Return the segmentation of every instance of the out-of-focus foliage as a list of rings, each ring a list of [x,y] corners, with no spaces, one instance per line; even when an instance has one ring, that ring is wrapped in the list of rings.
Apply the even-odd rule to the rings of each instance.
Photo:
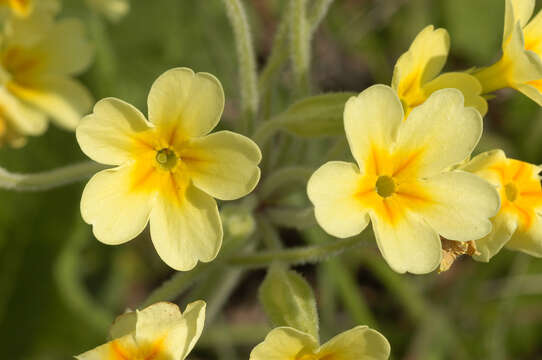
[[[534,359],[542,353],[542,261],[505,250],[486,265],[464,258],[445,273],[414,277],[394,274],[377,253],[373,239],[367,239],[362,247],[342,255],[339,261],[326,261],[318,268],[306,266],[295,269],[309,279],[317,295],[322,343],[331,336],[359,324],[371,325],[390,340],[394,359]],[[83,183],[41,193],[0,192],[0,343],[4,359],[64,359],[104,342],[111,320],[128,307],[138,307],[149,292],[172,274],[156,255],[146,232],[136,240],[118,247],[108,247],[97,242],[79,216],[79,201]],[[146,94],[153,80],[170,67],[185,66],[215,74],[225,87],[226,103],[223,128],[240,118],[235,47],[231,30],[221,1],[132,0],[130,13],[115,25],[90,12],[83,1],[64,0],[62,16],[77,16],[85,21],[96,48],[96,60],[92,69],[81,78],[97,99],[109,96],[119,97],[146,111]],[[504,0],[337,0],[314,38],[312,63],[314,84],[322,91],[360,91],[374,83],[390,83],[394,62],[426,24],[447,28],[451,37],[451,56],[445,70],[455,70],[491,64],[499,56]],[[207,325],[192,358],[246,359],[251,348],[263,340],[269,327],[257,302],[257,288],[264,276],[260,271],[246,276],[215,321]],[[497,99],[491,100],[479,151],[500,147],[511,157],[536,163],[542,163],[542,114],[537,105],[520,94],[504,91]],[[0,148],[0,166],[20,172],[45,170],[84,159],[72,134],[52,126],[44,136],[30,139],[23,149]],[[257,53],[262,65],[269,52],[284,0],[255,0],[246,2],[254,32]],[[276,87],[272,114],[288,105],[285,90],[291,81],[291,72],[285,72]],[[320,165],[324,160],[313,157],[302,140],[292,144],[284,163],[303,155],[309,164]],[[303,240],[296,233],[285,234],[293,245]],[[318,242],[326,236],[317,231],[308,240]],[[212,270],[220,279],[237,274]],[[345,157],[340,150],[329,155],[338,159]],[[182,302],[200,294],[190,293]]]

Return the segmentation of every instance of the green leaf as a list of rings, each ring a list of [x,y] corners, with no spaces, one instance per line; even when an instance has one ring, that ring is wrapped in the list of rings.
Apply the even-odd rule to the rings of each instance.
[[[318,317],[315,298],[311,287],[303,277],[294,271],[288,270],[282,265],[278,264],[274,264],[269,268],[268,273],[260,288],[260,301],[272,323],[276,326],[289,326],[312,335],[318,342]]]
[[[357,94],[349,92],[341,92],[339,93],[329,93],[305,98],[291,105],[283,114],[279,115],[280,122],[285,129],[297,135],[307,137],[312,137],[330,135],[338,135],[344,133],[343,118],[344,105],[349,98]]]

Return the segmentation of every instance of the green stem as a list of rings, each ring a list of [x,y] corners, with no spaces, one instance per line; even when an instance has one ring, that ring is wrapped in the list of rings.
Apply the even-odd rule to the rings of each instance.
[[[308,20],[310,28],[311,36],[314,34],[321,22],[325,17],[331,4],[332,4],[334,0],[316,0],[311,8],[309,13]]]
[[[245,133],[249,133],[254,117],[257,113],[259,99],[257,83],[257,76],[256,63],[250,27],[247,20],[246,12],[240,0],[223,0],[225,5],[227,14],[233,29],[236,44],[239,67],[240,86],[241,96],[241,108],[244,120],[240,127],[240,132]]]
[[[237,346],[251,346],[263,340],[270,330],[268,326],[253,323],[237,324],[231,324],[219,323],[207,328],[206,328],[198,342],[198,347],[211,347],[222,341],[223,338],[226,333],[228,334],[227,338]]]
[[[270,102],[270,92],[275,78],[289,58],[288,47],[288,43],[289,17],[287,12],[283,17],[275,36],[270,56],[259,78],[259,87],[263,98],[265,102]],[[329,7],[334,0],[315,0],[313,5],[310,10],[308,18],[311,35],[312,36],[325,16]],[[270,104],[266,104],[264,108],[270,108]],[[289,11],[289,6],[286,11]]]
[[[363,294],[359,288],[355,278],[354,278],[352,273],[337,259],[329,259],[331,260],[323,264],[325,271],[330,272],[330,277],[334,279],[334,284],[337,288],[346,309],[351,315],[353,320],[358,324],[368,325],[373,328],[379,328],[371,312]]]
[[[83,281],[80,277],[80,253],[88,237],[88,227],[81,221],[79,221],[73,234],[67,241],[55,265],[55,277],[60,293],[64,299],[66,305],[85,320],[89,326],[93,327],[98,333],[103,333],[108,327],[113,319],[113,315],[106,311],[93,299],[91,295],[83,285]]]
[[[96,60],[95,65],[91,70],[95,75],[90,79],[93,83],[93,87],[96,91],[96,95],[101,98],[117,94],[117,59],[115,49],[111,42],[106,25],[102,17],[93,10],[90,15],[89,24],[90,32],[96,47]]]
[[[212,271],[215,267],[215,263],[201,263],[194,269],[188,272],[176,272],[170,279],[166,281],[151,293],[143,303],[140,308],[144,308],[159,301],[173,301],[199,279]]]
[[[106,168],[107,166],[89,161],[58,168],[50,171],[28,174],[23,174],[11,173],[0,167],[0,188],[17,191],[42,191],[76,182],[88,178],[97,172]]]
[[[506,336],[509,330],[512,325],[510,320],[517,301],[516,295],[520,284],[517,280],[517,276],[526,273],[528,269],[530,258],[524,254],[518,253],[515,257],[507,282],[502,291],[503,298],[499,305],[490,328],[487,334],[486,339],[488,347],[489,357],[493,360],[504,360],[510,358],[506,344]]]
[[[197,267],[190,271],[186,272],[178,272],[173,275],[172,278],[166,281],[149,295],[140,308],[143,308],[159,301],[172,301],[178,297],[198,280],[207,276],[216,269],[224,265],[224,260],[233,253],[244,246],[247,242],[254,238],[254,236],[246,236],[244,237],[225,237],[223,247],[217,259],[208,263],[200,263]]]
[[[273,224],[277,226],[289,228],[293,228],[301,230],[314,226],[316,223],[314,215],[314,209],[312,207],[303,209],[295,208],[273,208],[266,210],[265,214],[266,214],[269,221]]]
[[[308,23],[306,11],[307,4],[307,0],[291,0],[290,17],[290,32],[291,36],[290,43],[290,53],[293,71],[295,79],[298,96],[306,95],[309,91],[310,48],[311,37],[310,34],[310,26]]]
[[[449,351],[454,350],[457,359],[466,359],[468,356],[465,348],[455,332],[453,326],[445,315],[431,304],[427,303],[416,287],[412,286],[411,282],[406,280],[404,275],[400,275],[394,272],[380,259],[372,254],[367,253],[363,253],[361,259],[369,268],[373,273],[405,308],[406,311],[414,323],[421,324],[420,326],[424,326],[428,323],[433,325],[435,335],[439,329],[442,336],[446,338],[451,344],[448,349]]]
[[[240,266],[251,268],[263,268],[268,266],[275,261],[280,261],[284,263],[293,265],[317,262],[324,259],[338,254],[355,246],[360,245],[360,241],[359,237],[351,237],[353,238],[341,239],[319,245],[292,248],[281,250],[264,251],[252,254],[233,256],[225,260],[229,265]]]
[[[283,126],[282,122],[282,118],[278,117],[275,117],[270,120],[262,123],[256,130],[253,135],[252,138],[260,148],[263,148],[269,139],[279,131]]]
[[[306,167],[292,166],[276,170],[266,178],[259,190],[260,199],[264,200],[273,195],[275,191],[282,187],[291,183],[295,183],[306,184],[315,169]]]

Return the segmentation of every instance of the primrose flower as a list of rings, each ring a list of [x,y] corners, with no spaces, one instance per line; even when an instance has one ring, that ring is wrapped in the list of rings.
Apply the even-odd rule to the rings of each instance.
[[[390,352],[390,346],[386,338],[378,332],[365,326],[358,326],[336,336],[324,344],[320,346],[315,338],[309,334],[300,331],[290,327],[279,327],[274,329],[266,336],[265,340],[254,348],[250,355],[250,360],[319,360],[330,359],[353,360],[384,360],[389,358]]]
[[[440,74],[445,64],[449,52],[450,42],[448,32],[442,28],[436,29],[430,24],[422,30],[416,37],[407,52],[401,55],[395,66],[392,82],[392,87],[397,92],[405,111],[406,117],[413,108],[423,103],[431,94],[440,89],[449,88],[457,88],[462,92],[465,99],[465,105],[474,107],[484,116],[487,111],[487,102],[480,96],[482,88],[477,79],[471,75],[463,72],[451,72]]]
[[[81,118],[91,107],[92,98],[87,89],[73,77],[82,72],[88,67],[92,58],[92,47],[85,38],[83,24],[77,19],[65,19],[55,23],[48,16],[37,16],[24,21],[13,21],[0,42],[0,83],[5,91],[4,96],[0,96],[0,128],[5,128],[18,137],[41,134],[47,126],[47,118],[51,118],[56,124],[66,129],[73,130]]]
[[[540,166],[535,165],[517,160],[507,158],[502,150],[493,150],[479,155],[475,157],[462,168],[466,171],[470,171],[492,183],[498,189],[501,200],[501,208],[499,212],[493,219],[493,231],[482,239],[475,241],[477,249],[480,254],[473,256],[476,260],[488,262],[503,246],[513,250],[518,250],[537,257],[542,257],[542,191],[539,173],[542,169]]]
[[[93,10],[101,13],[109,20],[113,22],[118,22],[129,12],[130,8],[130,4],[128,0],[87,0],[87,5]]]
[[[193,348],[200,336],[203,329],[205,317],[205,302],[200,300],[189,304],[182,314],[178,306],[172,303],[160,302],[152,305],[140,311],[126,313],[117,318],[110,331],[113,340],[75,357],[79,360],[120,360],[153,359],[184,360]]]
[[[83,192],[81,203],[82,218],[91,225],[97,239],[104,243],[114,245],[129,241],[142,232],[149,221],[151,238],[158,253],[165,263],[177,270],[191,270],[200,261],[208,262],[215,258],[221,246],[223,231],[215,198],[226,200],[237,199],[251,192],[259,181],[261,153],[257,145],[247,137],[226,130],[208,134],[219,122],[224,106],[224,93],[220,83],[212,74],[194,72],[187,68],[177,68],[165,72],[153,84],[148,97],[149,123],[137,109],[125,102],[114,98],[103,99],[96,104],[93,114],[86,116],[76,130],[76,136],[82,150],[95,161],[117,167],[99,172],[90,179]]]
[[[38,12],[49,12],[54,13],[58,11],[60,7],[58,0],[0,0],[0,18],[8,18],[12,16],[23,19],[28,17]]]
[[[491,66],[476,71],[473,75],[477,77],[483,87],[483,93],[489,93],[507,87],[513,88],[521,92],[542,106],[542,16],[540,12],[529,22],[534,10],[535,0],[505,0],[505,12],[504,31],[502,45],[503,54],[500,60]]]
[[[449,240],[466,241],[482,238],[492,230],[489,218],[498,213],[499,197],[493,186],[475,175],[450,168],[468,158],[482,134],[482,118],[474,108],[464,107],[462,93],[456,89],[437,90],[421,105],[412,110],[407,120],[403,121],[403,108],[395,92],[385,85],[374,85],[346,102],[344,113],[344,125],[351,152],[357,163],[335,161],[326,163],[313,174],[308,183],[308,195],[315,208],[316,220],[325,231],[332,235],[343,238],[359,234],[371,220],[378,246],[384,258],[396,272],[427,273],[433,271],[441,261],[441,243],[439,235]]]

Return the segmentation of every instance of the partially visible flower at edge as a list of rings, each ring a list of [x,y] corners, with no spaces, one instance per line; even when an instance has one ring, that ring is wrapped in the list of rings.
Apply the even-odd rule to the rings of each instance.
[[[221,131],[209,134],[220,120],[224,106],[224,93],[219,80],[209,73],[195,73],[189,68],[176,68],[167,71],[154,82],[148,96],[149,121],[135,108],[122,100],[111,98],[102,99],[95,105],[93,113],[83,118],[76,131],[77,140],[84,153],[97,162],[117,166],[95,174],[86,185],[81,198],[81,213],[84,220],[93,226],[93,231],[97,239],[106,244],[115,245],[129,241],[142,232],[149,222],[151,238],[158,254],[166,264],[177,270],[190,270],[200,261],[209,262],[216,257],[222,242],[223,230],[215,198],[222,200],[233,200],[249,194],[259,182],[261,153],[257,145],[250,138],[228,131]]]
[[[315,338],[309,334],[302,332],[291,327],[278,327],[269,332],[264,341],[255,347],[250,354],[250,360],[280,360],[284,359],[299,360],[319,360],[330,359],[353,360],[385,360],[389,358],[390,352],[390,345],[386,338],[380,333],[365,326],[358,326],[334,337],[324,344],[320,346]]]
[[[152,305],[140,311],[126,313],[116,319],[110,330],[112,341],[77,356],[77,360],[108,360],[141,359],[157,359],[184,360],[194,347],[202,332],[204,324],[206,303],[202,300],[188,304],[183,314],[176,304],[165,302],[160,302]]]
[[[73,78],[87,69],[93,57],[93,48],[86,38],[83,23],[76,19],[64,19],[56,22],[48,15],[43,14],[26,20],[13,20],[5,30],[5,36],[1,38],[0,55],[0,84],[3,90],[0,96],[0,143],[6,142],[19,146],[24,143],[24,137],[28,135],[36,136],[41,134],[46,130],[49,118],[58,125],[69,130],[74,130],[83,115],[88,112],[92,104],[92,97],[88,90],[77,80]]]
[[[345,131],[352,154],[358,164],[339,161],[328,162],[317,170],[308,181],[307,193],[315,208],[315,216],[320,226],[331,235],[343,238],[358,235],[371,221],[379,249],[391,268],[396,272],[427,273],[436,269],[441,261],[442,255],[440,235],[450,240],[467,241],[481,238],[491,231],[490,219],[499,210],[499,197],[493,186],[475,175],[450,168],[469,157],[482,134],[482,120],[478,111],[470,107],[464,107],[462,93],[456,89],[446,89],[435,92],[421,105],[412,110],[407,120],[403,122],[403,109],[395,92],[387,86],[374,85],[346,102],[344,113]]]
[[[52,15],[57,13],[60,9],[60,4],[59,0],[0,0],[0,21],[14,17],[24,19],[41,12],[49,13]]]
[[[127,15],[130,10],[130,4],[129,0],[86,0],[87,5],[93,10],[102,14],[111,22],[118,22]]]
[[[529,22],[534,10],[535,0],[505,0],[505,15],[502,48],[503,54],[499,61],[488,67],[478,69],[473,74],[482,84],[484,94],[488,94],[503,88],[514,88],[542,106],[542,12],[540,12]]]
[[[392,87],[396,90],[403,106],[406,118],[414,107],[422,104],[431,94],[440,89],[449,88],[455,88],[461,91],[465,99],[465,105],[474,107],[484,116],[487,111],[487,102],[481,95],[482,87],[476,78],[465,72],[449,72],[440,74],[446,62],[449,51],[450,43],[448,32],[443,27],[435,30],[432,24],[422,30],[416,37],[407,52],[401,55],[395,66],[392,82]]]
[[[503,150],[494,150],[477,155],[461,169],[471,172],[491,182],[498,189],[501,200],[501,208],[498,214],[492,219],[494,229],[485,238],[475,241],[479,254],[472,257],[477,260],[487,262],[505,246],[509,249],[521,251],[533,256],[542,257],[542,190],[539,173],[542,169],[540,166],[517,160],[507,158]]]

